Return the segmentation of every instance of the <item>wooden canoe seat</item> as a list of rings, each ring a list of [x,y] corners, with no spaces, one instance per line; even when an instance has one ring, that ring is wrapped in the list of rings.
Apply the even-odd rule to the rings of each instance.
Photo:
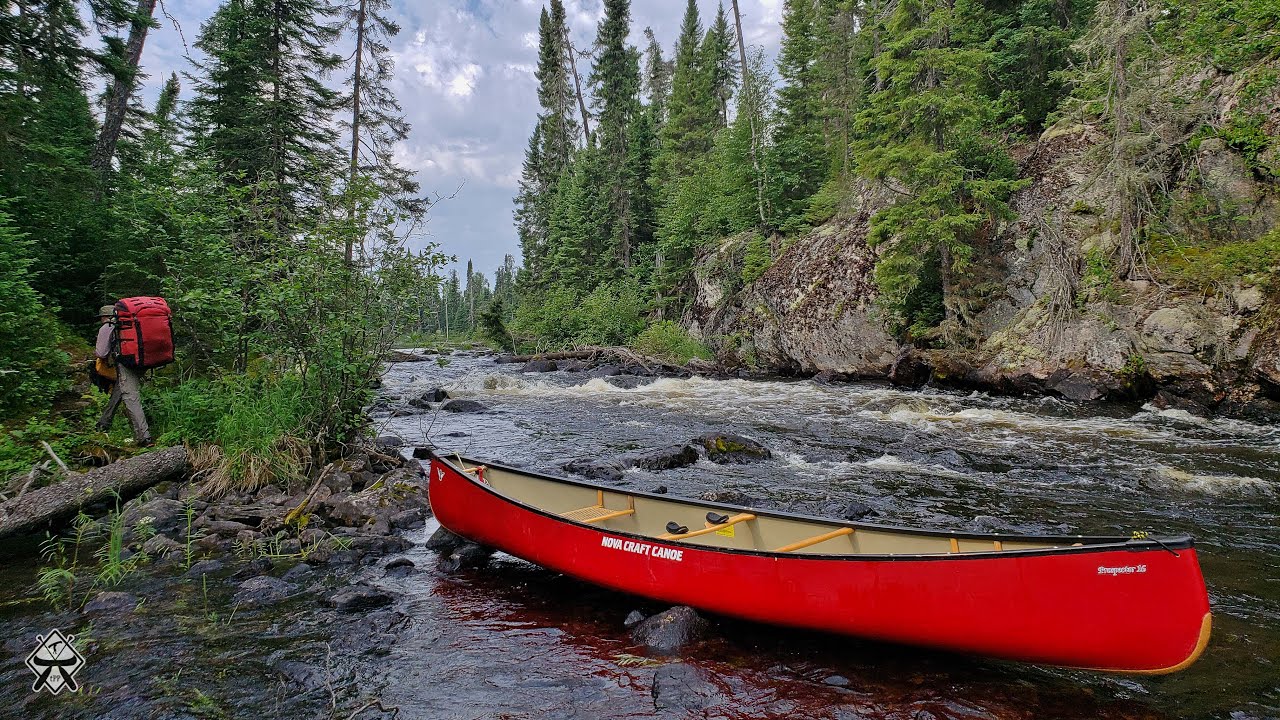
[[[724,523],[716,524],[702,529],[679,534],[666,533],[662,535],[656,536],[656,539],[663,540],[680,540],[705,535],[734,525],[738,523],[756,519],[755,514],[745,513],[741,513],[731,517]]]
[[[835,538],[854,534],[854,529],[845,527],[792,543],[775,549],[774,552],[789,552],[811,546]]]
[[[584,523],[594,523],[634,514],[634,497],[628,496],[628,509],[615,510],[604,507],[604,491],[597,491],[597,504],[592,506],[569,511],[560,514],[561,517],[571,520]]]
[[[588,523],[601,522],[610,519],[630,515],[635,512],[633,508],[618,510],[613,510],[599,506],[591,506],[570,511],[560,514],[563,518],[579,522]]]

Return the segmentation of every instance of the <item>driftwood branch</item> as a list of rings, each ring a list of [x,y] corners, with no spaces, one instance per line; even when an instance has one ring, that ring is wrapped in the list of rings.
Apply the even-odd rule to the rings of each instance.
[[[0,537],[35,530],[50,522],[55,522],[73,515],[82,507],[116,494],[129,494],[184,473],[188,468],[188,457],[185,447],[174,447],[122,460],[84,473],[72,474],[66,479],[49,486],[33,490],[20,497],[0,504]]]

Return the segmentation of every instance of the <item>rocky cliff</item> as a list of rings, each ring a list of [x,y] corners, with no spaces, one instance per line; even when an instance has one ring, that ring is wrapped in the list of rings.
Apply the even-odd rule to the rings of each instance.
[[[753,237],[735,236],[703,254],[697,262],[695,299],[684,323],[726,359],[768,371],[886,379],[909,386],[927,382],[1001,392],[1047,392],[1078,400],[1152,397],[1158,406],[1280,418],[1280,168],[1280,89],[1248,101],[1262,110],[1260,131],[1271,143],[1242,151],[1208,128],[1229,127],[1242,101],[1230,75],[1182,79],[1202,89],[1202,114],[1163,125],[1169,150],[1150,162],[1151,187],[1158,189],[1141,272],[1112,275],[1096,260],[1112,255],[1119,223],[1107,210],[1117,182],[1098,168],[1096,148],[1109,141],[1101,127],[1063,122],[1013,154],[1028,185],[1009,202],[1017,217],[996,227],[972,273],[966,318],[971,341],[963,343],[905,343],[890,333],[878,307],[873,273],[878,253],[866,243],[870,218],[893,199],[886,191],[865,184],[852,191],[837,216],[775,252],[772,264],[756,279],[743,283],[743,267]],[[1234,262],[1239,271],[1196,282],[1199,255],[1179,250],[1185,238],[1216,248],[1229,241],[1258,251]],[[1161,238],[1174,240],[1155,248]]]

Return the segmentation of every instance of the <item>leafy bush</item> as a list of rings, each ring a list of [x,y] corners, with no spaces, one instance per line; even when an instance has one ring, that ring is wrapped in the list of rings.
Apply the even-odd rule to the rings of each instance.
[[[676,364],[684,364],[694,358],[712,360],[711,352],[701,342],[694,338],[680,325],[671,321],[661,321],[648,327],[632,341],[631,347],[643,354]]]
[[[62,333],[31,284],[31,241],[15,230],[8,215],[0,204],[0,327],[0,415],[46,404],[64,385],[69,357],[56,347]]]
[[[761,277],[771,264],[773,259],[769,240],[763,236],[757,234],[752,236],[747,244],[743,263],[742,278],[745,283],[750,283]]]
[[[522,344],[538,349],[579,345],[624,345],[643,328],[644,305],[637,282],[626,280],[615,283],[602,283],[584,297],[568,289],[557,288],[524,298],[517,311],[513,334]]]

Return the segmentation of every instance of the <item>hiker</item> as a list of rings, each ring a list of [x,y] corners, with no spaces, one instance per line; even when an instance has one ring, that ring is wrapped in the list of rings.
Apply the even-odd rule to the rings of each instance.
[[[135,440],[139,446],[149,446],[153,442],[141,402],[139,373],[123,363],[116,363],[115,333],[116,327],[116,308],[112,304],[100,307],[99,318],[101,325],[97,335],[95,350],[95,367],[97,374],[110,381],[114,370],[114,381],[111,386],[108,404],[96,427],[103,432],[108,432],[119,405],[123,402],[126,414],[133,429]]]

